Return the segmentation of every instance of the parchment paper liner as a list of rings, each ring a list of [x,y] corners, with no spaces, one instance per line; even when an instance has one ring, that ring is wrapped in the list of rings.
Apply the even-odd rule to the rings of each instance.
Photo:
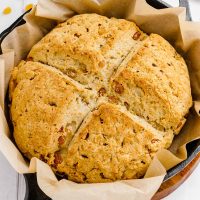
[[[40,188],[49,196],[53,199],[59,200],[70,199],[85,199],[89,200],[112,199],[143,200],[151,199],[161,184],[167,170],[171,168],[187,158],[186,144],[196,139],[200,138],[200,119],[198,115],[200,108],[200,70],[200,23],[188,22],[185,21],[185,8],[171,8],[159,10],[153,8],[146,3],[145,0],[103,0],[99,1],[93,0],[40,0],[36,8],[24,17],[26,24],[18,27],[5,38],[2,44],[3,53],[0,57],[0,149],[4,155],[16,171],[20,173],[32,173],[37,172],[37,178]],[[5,106],[4,102],[11,71],[14,65],[18,64],[21,59],[25,58],[32,46],[38,41],[56,25],[58,21],[63,21],[77,13],[88,13],[95,12],[103,15],[124,18],[135,21],[144,32],[151,33],[156,33],[161,35],[173,44],[179,52],[182,52],[188,64],[190,74],[192,91],[195,109],[191,112],[186,123],[181,132],[174,140],[170,150],[160,150],[148,169],[144,179],[140,179],[112,182],[114,183],[88,184],[79,184],[66,180],[58,181],[49,166],[36,158],[32,159],[29,165],[15,146],[10,138],[9,128],[5,119],[4,110]]]

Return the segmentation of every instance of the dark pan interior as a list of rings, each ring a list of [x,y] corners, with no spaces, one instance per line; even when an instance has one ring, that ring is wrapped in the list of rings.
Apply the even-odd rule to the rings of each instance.
[[[50,200],[50,198],[45,195],[40,189],[37,183],[36,176],[35,174],[26,174],[24,175],[25,179],[27,188],[26,191],[25,200]],[[169,179],[178,173],[189,164],[200,151],[200,140],[197,140],[192,142],[187,145],[188,157],[187,159],[168,171],[166,177],[165,175],[164,181],[168,180]],[[12,25],[0,34],[0,44],[1,44],[4,38],[15,28],[20,25],[25,23],[24,19],[23,21],[23,16],[27,13],[24,13],[21,17],[16,20]],[[146,0],[150,5],[158,9],[160,9],[170,7],[169,5],[160,0]],[[187,15],[187,19],[191,19],[189,8],[187,8],[188,10]],[[184,3],[186,1],[184,0],[180,0],[180,2]],[[189,5],[187,4],[183,4],[187,6]],[[0,55],[1,53],[1,47],[0,49]]]

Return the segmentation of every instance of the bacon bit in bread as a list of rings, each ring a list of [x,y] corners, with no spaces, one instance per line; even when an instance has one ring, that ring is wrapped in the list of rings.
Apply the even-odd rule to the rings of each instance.
[[[105,88],[101,88],[98,92],[98,96],[101,97],[99,96],[104,96],[105,92],[106,94],[106,89]]]
[[[61,153],[55,152],[54,157],[54,162],[57,166],[57,164],[61,164],[63,160],[60,154]]]
[[[137,32],[133,35],[133,39],[136,40],[138,40],[141,35],[141,32],[137,31],[139,32]]]
[[[64,127],[62,125],[61,128],[60,127],[59,132],[63,132],[64,131]]]
[[[70,69],[67,71],[67,75],[72,78],[75,78],[77,75],[75,70],[74,69]]]
[[[124,105],[126,108],[128,110],[130,106],[127,102],[124,102]]]
[[[63,145],[65,142],[65,137],[64,136],[60,136],[58,139],[58,141],[59,145]]]
[[[153,144],[160,141],[159,139],[152,139],[151,142]]]
[[[115,88],[115,92],[119,94],[122,94],[124,91],[124,89],[123,85],[117,82],[116,81]]]

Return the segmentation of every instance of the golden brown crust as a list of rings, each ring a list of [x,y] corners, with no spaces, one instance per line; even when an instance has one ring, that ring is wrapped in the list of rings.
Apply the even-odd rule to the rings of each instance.
[[[46,157],[58,150],[63,145],[67,146],[71,140],[72,137],[79,125],[85,116],[90,110],[92,105],[88,99],[91,98],[90,91],[86,91],[76,87],[71,83],[69,78],[65,77],[62,73],[48,66],[35,62],[22,62],[19,68],[14,68],[10,85],[15,85],[14,91],[10,90],[11,94],[11,100],[12,102],[10,111],[14,128],[14,137],[18,146],[23,153],[38,157]]]
[[[31,50],[28,57],[33,59],[34,61],[38,61],[56,67],[75,80],[90,87],[99,89],[103,85],[107,85],[106,81],[130,51],[133,48],[143,40],[146,36],[134,23],[121,19],[117,19],[113,18],[109,19],[106,17],[95,14],[85,14],[81,15],[78,15],[59,25],[54,29],[38,43]],[[137,33],[139,33],[137,37],[133,37]]]
[[[137,52],[130,53],[124,61],[115,75],[112,79],[111,84],[111,93],[118,98],[123,105],[125,103],[129,105],[129,111],[144,118],[156,128],[162,130],[166,131],[170,130],[178,132],[180,131],[180,122],[184,123],[184,118],[192,104],[191,92],[189,78],[186,64],[182,57],[178,54],[170,44],[160,36],[155,34],[151,34],[148,39],[145,40]]]
[[[156,130],[143,120],[135,116],[130,115],[120,107],[108,103],[102,104],[87,117],[73,139],[66,154],[61,154],[64,163],[58,166],[59,171],[67,173],[69,179],[78,182],[108,182],[117,180],[139,178],[143,176],[150,163],[153,156],[158,150],[165,147],[165,140],[163,140],[163,133]]]
[[[78,15],[59,25],[32,48],[26,61],[22,61],[12,72],[9,87],[9,94],[11,102],[10,112],[14,128],[14,138],[19,148],[27,158],[37,157],[50,165],[55,172],[62,175],[67,175],[69,179],[78,182],[104,182],[142,177],[156,152],[162,148],[168,148],[171,144],[174,134],[179,133],[185,122],[185,117],[192,103],[191,92],[187,67],[183,59],[166,40],[156,34],[146,35],[132,22],[113,18],[109,19],[95,14]]]

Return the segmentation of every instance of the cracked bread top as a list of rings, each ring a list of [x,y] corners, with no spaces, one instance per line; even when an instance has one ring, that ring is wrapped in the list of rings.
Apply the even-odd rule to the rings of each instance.
[[[119,65],[133,47],[134,48],[141,43],[141,42],[146,36],[134,23],[126,20],[113,18],[109,19],[106,17],[95,14],[82,14],[74,17],[59,25],[54,29],[32,48],[28,56],[28,57],[34,61],[39,61],[57,68],[70,77],[84,85],[87,85],[88,87],[100,89],[102,85],[107,86],[107,81],[113,72]]]
[[[130,115],[125,109],[115,105],[107,103],[103,103],[92,112],[89,114],[72,140],[67,151],[63,153],[61,149],[59,153],[63,161],[58,167],[59,170],[68,174],[68,178],[76,182],[108,182],[123,179],[139,178],[145,173],[153,157],[158,150],[165,147],[167,141],[163,139],[163,133],[155,129],[144,120],[134,115]]]
[[[179,133],[186,120],[185,116],[188,112],[192,102],[189,78],[187,67],[183,59],[165,39],[155,34],[148,36],[144,33],[132,22],[120,19],[109,18],[95,14],[81,14],[73,17],[55,28],[33,47],[28,56],[27,61],[23,61],[13,70],[9,86],[9,92],[11,103],[10,113],[14,129],[14,138],[19,148],[27,158],[37,157],[49,164],[56,173],[68,176],[68,179],[78,182],[105,182],[123,179],[139,178],[144,175],[155,153],[160,149],[169,147],[175,134]]]
[[[10,82],[10,96],[12,101],[10,110],[12,121],[14,128],[14,137],[18,146],[23,153],[30,158],[34,156],[41,158],[42,157],[46,157],[58,150],[63,146],[67,146],[71,140],[76,130],[86,115],[92,108],[94,99],[92,92],[77,86],[67,77],[63,75],[60,71],[40,63],[34,62],[26,62],[22,61],[18,67],[14,68],[12,74],[12,78]]]
[[[188,108],[191,108],[192,102],[190,84],[188,72],[186,64],[184,60],[167,41],[157,34],[151,34],[143,43],[137,52],[131,52],[123,62],[119,68],[118,72],[112,77],[111,86],[111,92],[122,104],[127,105],[129,111],[137,115],[142,117],[150,123],[156,128],[163,131],[170,131],[173,133],[178,133],[185,122],[184,116],[188,113]]]

